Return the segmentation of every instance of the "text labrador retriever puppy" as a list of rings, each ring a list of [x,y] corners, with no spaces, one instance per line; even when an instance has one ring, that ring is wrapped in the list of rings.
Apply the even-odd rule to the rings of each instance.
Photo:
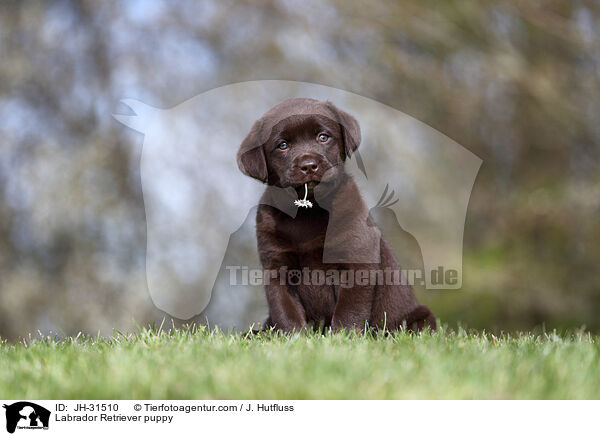
[[[265,285],[270,314],[265,326],[285,331],[297,330],[307,325],[330,327],[334,330],[374,328],[393,330],[406,325],[407,329],[419,330],[426,326],[436,329],[435,317],[426,306],[419,305],[410,286],[390,279],[389,271],[397,272],[401,269],[391,248],[369,216],[368,210],[354,181],[344,170],[344,162],[359,146],[361,139],[360,127],[356,119],[331,103],[304,98],[286,100],[272,108],[254,123],[237,154],[237,161],[242,173],[268,184],[257,211],[257,235],[259,255],[264,269],[272,272]],[[341,276],[330,272],[357,274],[350,286],[337,280]],[[293,281],[281,271],[302,271],[302,276]],[[293,200],[306,198],[313,207],[296,207]]]

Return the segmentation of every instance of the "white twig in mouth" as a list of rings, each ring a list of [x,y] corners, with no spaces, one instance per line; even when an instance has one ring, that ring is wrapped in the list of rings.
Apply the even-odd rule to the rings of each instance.
[[[308,199],[307,201],[308,187],[306,183],[305,184],[305,195],[303,200],[295,200],[294,203],[296,206],[301,207],[312,208],[313,205],[312,204]]]

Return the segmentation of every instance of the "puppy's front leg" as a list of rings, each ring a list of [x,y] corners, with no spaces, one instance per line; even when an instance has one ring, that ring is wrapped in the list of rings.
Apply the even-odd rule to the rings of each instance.
[[[369,286],[355,286],[348,288],[339,288],[338,297],[334,311],[331,324],[334,332],[343,329],[349,330],[353,329],[360,330],[364,329],[369,320],[372,306],[373,296],[373,287]]]
[[[270,313],[270,319],[271,323],[276,329],[288,332],[301,329],[306,323],[305,311],[299,300],[288,291],[287,286],[278,284],[268,284],[266,287],[266,292]]]
[[[281,236],[281,232],[277,227],[277,223],[286,220],[286,216],[276,208],[261,203],[257,211],[257,237],[259,256],[264,269],[270,271],[281,271],[281,267],[290,268],[298,268],[298,261],[294,255],[289,242],[286,238]],[[298,297],[290,292],[289,286],[279,278],[265,282],[266,295],[269,308],[269,319],[268,324],[278,330],[289,331],[301,329],[306,323],[306,316],[305,311]]]

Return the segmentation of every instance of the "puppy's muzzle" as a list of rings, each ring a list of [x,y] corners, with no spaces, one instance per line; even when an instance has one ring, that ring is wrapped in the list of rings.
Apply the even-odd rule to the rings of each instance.
[[[325,174],[332,166],[324,157],[316,153],[303,153],[295,158],[292,162],[289,175],[289,179],[292,185],[301,185],[315,183],[321,182]]]
[[[298,158],[295,165],[300,171],[300,172],[306,176],[316,175],[318,171],[320,166],[322,167],[322,162],[319,162],[321,159],[314,155],[303,155]]]

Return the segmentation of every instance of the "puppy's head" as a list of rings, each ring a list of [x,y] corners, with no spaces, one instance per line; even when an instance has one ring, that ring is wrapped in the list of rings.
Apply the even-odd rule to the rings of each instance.
[[[328,102],[302,98],[288,99],[275,106],[254,123],[249,133],[242,143],[237,155],[238,166],[243,173],[266,183],[284,188],[291,187],[302,190],[307,183],[311,191],[319,183],[335,185],[343,171],[343,163],[359,146],[361,138],[359,125],[355,118]]]

